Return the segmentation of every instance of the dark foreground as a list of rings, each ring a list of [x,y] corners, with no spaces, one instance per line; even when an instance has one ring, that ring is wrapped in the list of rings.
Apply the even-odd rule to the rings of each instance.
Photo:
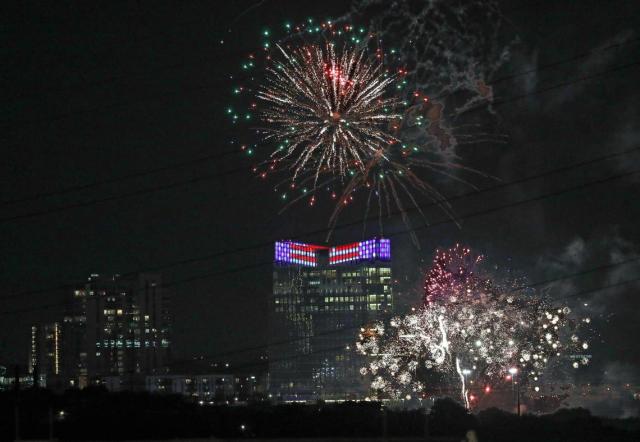
[[[424,440],[426,436],[434,440],[462,440],[469,429],[474,429],[480,441],[610,441],[615,442],[640,440],[640,419],[613,420],[594,417],[585,409],[565,409],[552,414],[540,416],[526,415],[521,417],[496,409],[489,409],[476,414],[469,414],[458,404],[448,399],[438,400],[427,416],[420,410],[383,410],[378,402],[361,403],[294,405],[202,406],[174,396],[157,396],[141,393],[109,393],[105,391],[88,389],[81,391],[69,391],[62,395],[54,395],[45,390],[21,391],[18,402],[19,435],[21,439],[47,439],[50,435],[59,440],[150,440],[214,438],[223,439],[263,438],[278,439],[367,439]],[[0,440],[11,440],[15,438],[16,404],[14,393],[0,393]]]

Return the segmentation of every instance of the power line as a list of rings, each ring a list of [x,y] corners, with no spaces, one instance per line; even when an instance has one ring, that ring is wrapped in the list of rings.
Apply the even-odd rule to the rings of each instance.
[[[640,257],[636,257],[615,263],[595,267],[570,274],[539,281],[513,288],[513,292],[523,289],[545,285],[554,282],[556,282],[606,270],[638,261]],[[209,361],[247,352],[261,350],[270,347],[276,347],[307,339],[307,337],[294,338],[225,352],[223,352],[200,359]],[[563,296],[554,297],[553,301],[578,297],[626,285],[640,281],[639,277],[628,280],[609,284],[595,288],[571,293]],[[358,325],[346,327],[339,329],[326,331],[314,334],[311,338],[326,336],[352,330],[356,330],[368,325],[372,322],[370,321]],[[310,356],[314,354],[344,350],[343,345],[338,347],[313,351],[303,354],[298,354],[283,358],[282,360],[287,360]],[[0,312],[0,316],[10,314],[22,313],[34,310],[34,308]],[[246,368],[255,364],[235,365],[234,363],[234,368]],[[65,305],[67,303],[58,303],[48,305],[54,307]],[[279,362],[279,360],[269,360],[269,362]],[[264,364],[264,362],[259,362],[254,365]],[[525,308],[516,306],[513,308]]]
[[[17,199],[2,201],[1,205],[11,205],[57,195],[65,194],[98,186],[117,182],[185,166],[194,163],[222,157],[240,152],[235,149],[177,164],[173,166],[166,166],[120,177],[70,187],[57,191],[45,192]],[[466,111],[470,112],[481,108],[487,105],[497,106],[522,99],[538,93],[543,93],[583,81],[587,81],[604,75],[638,65],[640,62],[633,62],[591,75],[547,87],[516,96],[479,105]],[[58,208],[0,219],[0,222],[16,220],[60,211],[115,200],[119,197],[108,197],[89,202],[77,203]],[[192,179],[182,183],[176,183],[166,186],[160,186],[156,190],[164,190],[191,183]],[[140,194],[140,192],[147,193],[155,191],[149,189],[142,191],[137,191],[120,196],[124,198]],[[525,75],[535,71],[529,70],[517,75]],[[214,176],[208,175],[202,179],[216,178]],[[609,47],[610,48],[618,47],[620,43]],[[435,98],[438,99],[449,94],[445,94]],[[628,42],[640,41],[639,38]],[[557,66],[559,62],[552,64]]]
[[[638,174],[640,170],[628,172],[584,183],[557,191],[550,192],[533,197],[491,208],[467,214],[456,219],[461,220],[482,216],[535,201],[540,201],[547,198],[606,183]],[[207,260],[225,255],[249,250],[262,248],[273,244],[273,240],[261,244],[219,252],[203,258],[193,258],[121,274],[124,276],[128,276],[146,272],[152,272],[189,263]],[[272,261],[268,261],[215,272],[198,275],[163,284],[164,288],[221,276],[272,265]],[[1,298],[3,300],[77,287],[73,284],[65,284],[54,287],[24,291]],[[454,222],[452,219],[445,219],[440,222],[412,229],[401,230],[387,236],[392,237],[404,234],[409,234],[417,230],[425,229]],[[331,229],[322,229],[314,232],[297,235],[291,239],[295,239],[321,232],[326,232]]]
[[[557,191],[550,192],[533,197],[467,214],[454,219],[448,218],[435,223],[427,224],[414,228],[403,229],[385,236],[391,238],[396,236],[414,233],[419,230],[430,229],[435,227],[482,216],[519,206],[532,202],[538,201],[587,188],[593,186],[607,183],[632,176],[640,173],[640,169],[633,171],[611,176],[601,179],[584,183]],[[274,264],[270,261],[218,272],[186,278],[177,282],[181,284],[203,279],[208,279],[211,277],[234,273]],[[238,250],[244,251],[267,246],[272,246],[275,240],[273,240],[263,245],[245,247],[241,249],[237,249],[227,253],[223,252],[217,253],[215,257],[226,255],[233,253],[238,253]],[[296,239],[309,236],[309,233],[294,236],[290,239]],[[150,271],[162,270],[166,266],[158,266]],[[328,231],[331,229],[322,229],[316,232]],[[187,262],[197,262],[191,259]],[[170,263],[169,268],[175,265]]]
[[[200,157],[175,164],[163,166],[134,173],[122,175],[121,176],[68,187],[59,190],[43,192],[20,198],[9,200],[0,201],[0,205],[7,206],[31,201],[43,198],[62,195],[104,185],[142,177],[157,173],[180,168],[196,164],[200,164],[207,161],[219,159],[237,152],[235,151],[224,151],[220,153],[205,155]],[[246,171],[244,167],[241,171]]]
[[[639,261],[640,257],[630,259],[612,264],[595,267],[578,272],[566,275],[519,286],[512,289],[513,292],[529,288],[542,286],[548,284],[578,277],[625,265],[630,263]],[[219,359],[224,357],[246,352],[257,351],[269,347],[275,347],[292,343],[302,340],[307,339],[307,337],[299,337],[258,345],[243,348],[219,353],[215,355],[206,357],[206,359]],[[572,293],[568,295],[553,298],[554,301],[582,296],[640,281],[640,277],[617,283],[610,284],[596,288]],[[343,328],[316,333],[313,337],[330,335],[340,333],[345,331],[359,329],[368,325],[370,321],[369,322]],[[517,306],[513,308],[521,308]]]
[[[532,202],[538,201],[583,189],[596,185],[609,183],[620,179],[627,178],[640,173],[640,169],[638,169],[633,171],[611,176],[598,180],[592,181],[568,188],[544,194],[537,197],[527,199],[495,207],[463,216],[458,219],[463,220],[485,215]],[[454,220],[449,220],[419,227],[413,230],[418,230],[435,227],[436,226],[450,223]]]
[[[496,100],[492,102],[478,104],[478,106],[472,107],[464,111],[465,114],[482,108],[488,105],[493,106],[498,106],[516,101],[535,95],[544,93],[583,82],[589,81],[598,78],[607,76],[610,74],[635,67],[640,65],[640,61],[634,61],[634,62],[618,65],[603,71],[580,77],[576,79],[563,82],[522,94]]]
[[[511,80],[523,76],[539,72],[539,71],[553,68],[585,58],[594,55],[628,45],[640,42],[640,38],[633,38],[622,42],[614,43],[604,47],[583,52],[569,58],[557,60],[537,67],[504,76],[490,82],[488,85],[494,85],[501,82]]]
[[[425,204],[419,205],[420,209],[438,206],[445,203],[450,203],[468,197],[477,195],[486,192],[493,191],[529,181],[552,175],[556,173],[565,172],[576,167],[581,167],[586,164],[592,164],[596,160],[589,160],[574,166],[567,166],[551,171],[483,189],[479,191],[470,192],[450,198],[443,199]],[[190,258],[151,268],[144,271],[159,271],[172,267],[182,265],[192,264],[197,262],[206,261],[224,256],[269,247],[279,238],[273,238],[268,241],[247,246],[230,249],[199,257]],[[292,236],[290,239],[301,239],[320,234],[325,234],[336,230],[340,230],[359,225],[364,222],[377,220],[377,216],[370,216],[364,220],[361,220],[337,225],[334,229],[328,228],[324,228]],[[524,199],[522,203],[511,203],[496,209],[487,209],[484,211],[458,218],[456,219],[460,220],[489,213],[488,211],[497,211],[528,202],[530,201]],[[448,224],[455,221],[448,218],[437,223],[425,226],[424,228],[431,228],[440,225]],[[252,269],[266,265],[268,263],[260,263],[237,268],[241,271]],[[417,229],[407,229],[388,236],[411,233]],[[417,211],[417,208],[408,208],[405,212]],[[401,212],[397,210],[392,212],[394,216],[399,215]],[[556,192],[552,192],[551,196],[555,196]],[[198,280],[199,277],[192,277]],[[134,271],[132,274],[139,273]],[[634,149],[640,149],[640,146]]]
[[[226,254],[235,253],[242,251],[263,247],[272,243],[272,241],[267,244],[247,247],[229,251],[225,251],[208,256],[204,258],[198,258],[180,261],[175,263],[163,266],[161,268],[171,267],[187,263],[209,259]],[[586,185],[600,184],[615,179],[621,178],[635,174],[638,171],[636,171],[612,177],[592,183],[586,183]],[[584,184],[575,188],[569,189],[535,198],[536,201],[551,196],[575,190],[584,186]],[[478,216],[506,208],[510,207],[514,204],[510,204],[502,207],[490,209],[481,213],[477,214]],[[155,190],[153,189],[143,189],[134,193],[136,194],[149,193]],[[175,183],[165,186],[161,188],[170,187],[187,184],[184,181],[179,183]],[[304,236],[316,233],[327,232],[333,229],[324,229],[303,235]],[[451,200],[439,200],[432,203],[429,205],[438,205]],[[191,182],[197,182],[208,177],[198,177],[188,181]],[[113,196],[100,200],[103,201],[113,200],[122,196]],[[94,202],[85,202],[73,206],[84,206],[92,204]],[[482,192],[480,191],[453,198],[455,199]],[[445,220],[445,221],[437,224],[440,224],[452,222],[452,220]],[[486,190],[492,190],[505,185],[500,185]],[[515,204],[516,205],[522,204],[530,201],[526,200]],[[31,214],[20,215],[19,217],[27,217]],[[201,277],[195,277],[190,280],[199,279],[204,279]],[[2,221],[10,220],[10,218],[3,219],[0,219],[0,223]],[[63,210],[63,208],[52,209],[55,211]],[[346,227],[341,225],[336,227],[335,229]],[[68,286],[57,287],[56,289],[65,288]],[[351,223],[350,225],[359,224],[359,222],[355,223]],[[525,179],[527,180],[533,179],[533,177]],[[218,177],[220,175],[214,175],[214,177]],[[552,173],[553,172],[548,172],[545,174]],[[231,171],[226,172],[230,173]]]
[[[539,281],[513,288],[513,292],[523,289],[541,286],[551,283],[574,278],[610,269],[638,261],[640,257],[634,257],[626,260],[610,264],[595,267],[570,274]],[[211,356],[207,356],[205,360],[211,360],[218,359],[237,354],[260,350],[270,347],[276,347],[307,339],[305,336],[300,338],[295,338],[224,352]],[[639,277],[628,280],[609,284],[592,289],[584,290],[553,298],[553,302],[563,299],[575,298],[609,289],[623,286],[640,281]],[[330,330],[314,334],[313,338],[331,335],[361,328],[368,325],[372,321],[369,321],[358,325],[346,327],[334,330]],[[317,353],[344,350],[343,345],[332,349],[323,349],[320,351],[313,351],[309,353],[294,355],[285,359],[304,357]],[[0,312],[0,316],[12,314],[30,312],[39,309],[29,308]],[[56,307],[67,305],[67,303],[50,304],[46,307]],[[243,368],[243,366],[238,366],[234,365],[234,368]],[[278,360],[272,361],[270,362],[278,362]],[[515,308],[524,308],[515,306]]]
[[[238,354],[265,349],[269,347],[276,347],[289,344],[307,339],[326,336],[354,330],[358,330],[371,324],[372,320],[364,323],[352,326],[317,333],[310,337],[302,337],[279,341],[274,343],[269,343],[220,353],[202,358],[199,360],[213,360],[220,359]],[[563,299],[576,298],[606,290],[620,287],[640,281],[640,276],[629,280],[608,284],[594,288],[570,293],[570,294],[554,298],[554,301]],[[562,277],[555,278],[551,281],[558,281],[572,278],[578,275],[582,275],[596,271],[604,267],[615,267],[616,265],[610,266],[602,266],[599,268],[590,269]],[[549,281],[541,281],[527,286],[523,286],[513,289],[514,292],[518,290],[541,285],[548,283]],[[303,355],[294,355],[298,357],[315,353],[312,351]],[[512,306],[516,309],[523,309],[523,306]],[[336,350],[344,350],[344,346],[339,346]],[[640,258],[637,258],[631,261],[636,261]]]
[[[7,205],[15,204],[60,194],[64,194],[80,190],[84,190],[96,186],[117,182],[166,170],[170,170],[172,166],[165,167],[141,172],[137,174],[124,175],[123,177],[104,180],[71,187],[52,192],[45,192],[18,199],[3,201],[0,204]],[[640,38],[636,38],[622,42],[613,44],[603,48],[587,51],[567,59],[560,60],[540,66],[536,68],[526,70],[496,79],[487,84],[492,86],[503,81],[514,79],[520,76],[527,75],[564,64],[575,61],[593,54],[615,49],[628,44],[633,44],[639,42]],[[235,150],[223,152],[214,156],[207,156],[184,163],[175,165],[175,168],[183,167],[184,165],[207,160],[213,158],[217,158],[239,152]],[[445,98],[455,92],[448,92],[433,98],[436,99]]]
[[[133,197],[181,187],[228,176],[247,170],[244,166],[243,168],[232,169],[220,173],[208,174],[188,179],[149,188],[141,189],[123,194],[116,195],[82,202],[74,203],[49,209],[38,211],[2,218],[0,218],[0,223],[10,222],[60,212],[72,209],[85,207],[107,202],[115,201],[120,199]]]
[[[72,204],[66,206],[9,217],[0,219],[0,223],[5,222],[18,220],[67,210],[115,200],[132,196],[151,193],[208,179],[214,178],[218,175],[207,175],[207,176],[196,178],[181,182],[136,191],[118,196],[113,196],[85,202]],[[608,74],[639,65],[640,61],[636,61],[608,69],[591,75],[580,77],[577,79],[564,82],[516,96],[481,104],[464,112],[469,113],[489,105],[496,107],[502,105],[516,101],[539,93],[543,93],[581,82],[590,80],[604,76]],[[235,150],[218,153],[222,156],[240,152]],[[232,173],[222,173],[226,176]]]
[[[162,95],[158,94],[152,95],[145,98],[140,98],[132,100],[118,102],[89,109],[79,110],[44,118],[38,118],[9,123],[4,121],[3,123],[8,123],[0,126],[1,130],[13,129],[38,124],[56,122],[79,116],[91,114],[104,111],[110,111],[121,108],[125,108],[131,105],[136,105],[156,101],[162,101],[176,96],[180,96],[186,93],[202,92],[207,90],[218,89],[220,87],[217,83],[212,85],[205,85],[183,88],[177,91],[163,93]],[[212,98],[210,102],[215,102],[219,98]]]

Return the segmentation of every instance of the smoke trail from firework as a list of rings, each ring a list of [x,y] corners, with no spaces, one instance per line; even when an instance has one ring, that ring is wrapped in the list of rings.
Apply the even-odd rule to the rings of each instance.
[[[465,406],[468,410],[470,407],[468,391],[466,385],[466,381],[465,374],[460,366],[460,361],[457,356],[455,359],[455,365],[456,371],[460,379],[461,391],[461,396],[463,399]]]
[[[451,158],[455,157],[456,146],[476,142],[480,139],[499,142],[501,138],[486,132],[488,127],[487,123],[462,125],[454,119],[480,103],[488,103],[488,111],[494,94],[490,83],[496,72],[509,60],[514,42],[511,32],[503,32],[505,21],[497,2],[490,0],[469,0],[463,3],[440,1],[424,2],[419,9],[410,0],[397,0],[391,9],[385,0],[356,0],[352,6],[351,17],[370,18],[372,29],[387,42],[393,42],[395,49],[420,95],[433,98],[446,96],[448,98],[431,100],[423,106],[426,125],[405,128],[402,138],[422,142],[426,141],[434,144]]]

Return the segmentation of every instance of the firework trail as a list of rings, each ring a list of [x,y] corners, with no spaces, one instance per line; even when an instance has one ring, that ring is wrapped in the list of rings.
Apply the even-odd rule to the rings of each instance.
[[[466,248],[457,247],[437,254],[434,267],[428,272],[425,305],[412,314],[392,318],[388,324],[377,323],[361,331],[357,345],[358,352],[371,358],[360,373],[373,377],[372,388],[380,394],[397,398],[408,392],[424,394],[435,373],[459,380],[461,400],[468,408],[472,406],[469,383],[479,388],[492,385],[509,375],[510,370],[517,370],[520,383],[532,383],[534,390],[549,368],[572,354],[581,353],[589,348],[588,342],[578,337],[577,330],[584,322],[573,319],[571,310],[565,306],[553,306],[550,299],[525,288],[508,278],[501,281],[484,274],[480,275],[474,268],[483,259]],[[581,356],[570,364],[576,368],[589,362],[588,356]],[[459,263],[469,263],[471,268],[464,266]]]

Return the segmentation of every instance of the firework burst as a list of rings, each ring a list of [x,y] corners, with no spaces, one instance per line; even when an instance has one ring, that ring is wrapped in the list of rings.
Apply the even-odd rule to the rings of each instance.
[[[447,300],[451,302],[463,299],[469,294],[484,288],[490,281],[479,276],[476,271],[477,266],[483,261],[484,256],[473,254],[469,248],[458,245],[448,250],[437,251],[430,268],[427,273],[424,286],[424,297],[425,303],[429,304],[438,300]]]
[[[394,317],[387,323],[379,323],[361,330],[357,350],[371,359],[361,372],[372,377],[372,388],[380,393],[393,397],[400,397],[407,392],[424,393],[435,373],[450,379],[457,379],[461,399],[467,408],[471,407],[471,385],[479,389],[493,384],[517,371],[521,383],[539,383],[551,365],[573,355],[583,353],[590,345],[577,334],[578,326],[583,322],[573,319],[571,310],[566,306],[554,306],[549,299],[517,284],[511,279],[500,281],[479,275],[463,266],[447,267],[450,262],[467,262],[475,265],[477,256],[465,248],[457,247],[437,255],[435,267],[428,272],[428,290],[439,294],[415,312],[405,316]],[[577,356],[568,364],[576,368],[589,362],[589,357]],[[447,266],[441,266],[443,259]]]
[[[365,50],[345,47],[337,51],[333,43],[328,43],[324,46],[310,46],[297,48],[290,54],[278,45],[284,61],[268,68],[265,83],[256,96],[265,103],[262,113],[262,120],[269,126],[263,130],[265,140],[271,140],[281,146],[271,155],[274,162],[282,163],[292,159],[290,167],[293,171],[293,182],[307,174],[313,175],[313,187],[317,185],[318,178],[323,171],[344,177],[349,169],[354,168],[361,172],[371,157],[382,156],[389,145],[398,141],[388,130],[389,124],[401,116],[388,111],[397,107],[397,100],[383,96],[395,77],[387,75],[380,63],[372,64],[365,62]]]
[[[265,41],[261,52],[249,54],[242,66],[246,73],[243,83],[234,87],[234,93],[241,101],[240,107],[228,107],[227,112],[234,124],[246,123],[252,126],[235,141],[248,156],[260,158],[252,170],[262,179],[280,175],[273,188],[285,203],[282,211],[302,201],[313,207],[323,199],[334,205],[328,223],[330,236],[344,210],[355,201],[364,206],[365,231],[370,217],[379,219],[379,234],[383,234],[383,216],[399,215],[411,231],[411,211],[426,222],[421,196],[425,196],[455,220],[455,214],[434,183],[440,178],[472,185],[457,172],[478,172],[457,163],[448,150],[442,148],[439,118],[441,108],[422,92],[409,89],[408,71],[401,62],[402,56],[394,49],[386,49],[375,33],[350,25],[328,21],[316,24],[311,20],[301,25],[286,25],[287,34],[275,42]],[[273,38],[270,31],[263,31],[267,40]]]

